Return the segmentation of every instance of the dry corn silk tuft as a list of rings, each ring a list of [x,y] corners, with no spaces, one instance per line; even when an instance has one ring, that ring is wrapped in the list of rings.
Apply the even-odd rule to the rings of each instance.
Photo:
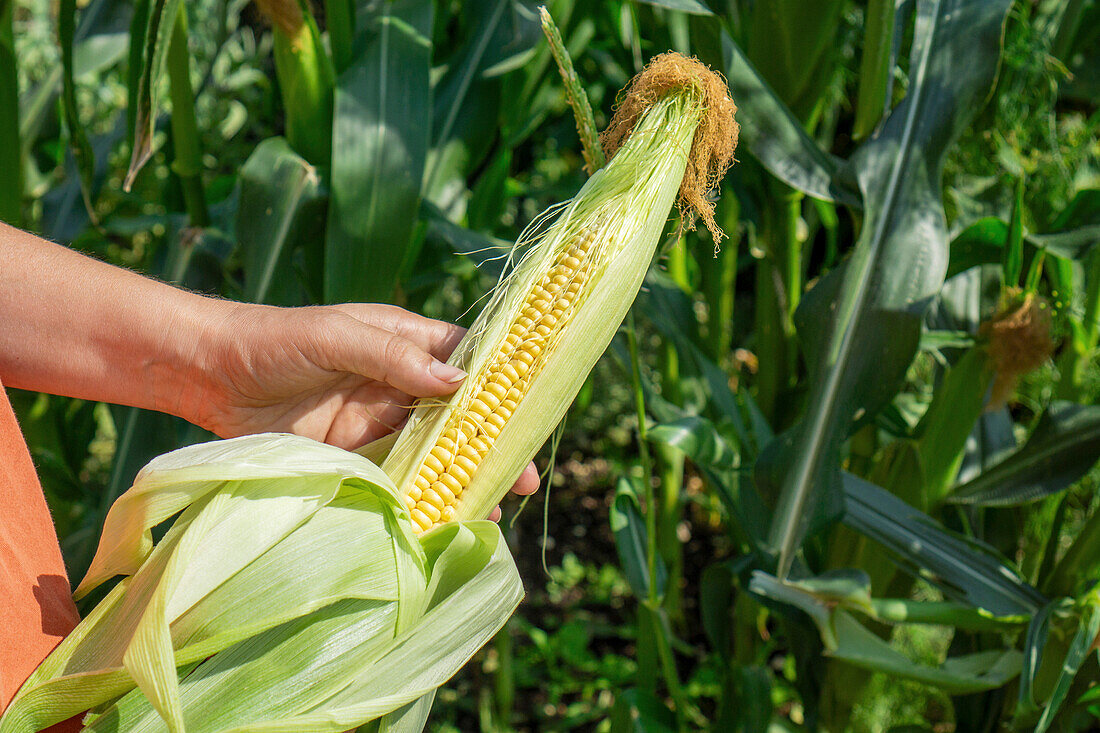
[[[0,733],[30,733],[84,712],[86,731],[103,732],[347,731],[374,720],[378,730],[422,730],[437,689],[503,626],[524,595],[518,572],[497,525],[484,520],[550,434],[612,338],[636,295],[676,204],[689,227],[696,215],[720,238],[707,195],[732,162],[738,127],[723,79],[695,60],[668,53],[654,59],[625,91],[603,140],[611,161],[594,174],[573,199],[546,212],[519,238],[511,266],[450,361],[470,374],[450,400],[420,403],[379,467],[363,456],[295,436],[267,434],[191,446],[154,459],[110,509],[93,564],[76,592],[81,597],[121,575],[121,580],[30,677],[0,721]],[[153,528],[171,525],[154,543]]]
[[[1038,368],[1050,358],[1054,350],[1055,344],[1051,336],[1052,316],[1050,304],[1041,296],[1032,292],[1023,293],[1018,290],[1012,290],[1005,294],[1004,303],[999,311],[981,326],[980,334],[988,339],[987,349],[990,361],[995,373],[988,409],[996,409],[1003,406],[1012,396],[1020,377]]]

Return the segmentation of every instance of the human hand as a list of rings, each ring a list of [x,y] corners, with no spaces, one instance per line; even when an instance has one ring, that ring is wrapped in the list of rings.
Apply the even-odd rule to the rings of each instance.
[[[419,316],[392,305],[350,304],[324,307],[288,308],[225,303],[228,310],[222,323],[215,326],[211,352],[204,360],[205,388],[196,392],[178,411],[190,420],[224,437],[270,431],[296,433],[352,451],[402,426],[416,397],[442,397],[456,390],[466,374],[445,362],[465,332],[460,327]],[[531,494],[538,488],[538,474],[531,463],[512,489],[516,494]]]

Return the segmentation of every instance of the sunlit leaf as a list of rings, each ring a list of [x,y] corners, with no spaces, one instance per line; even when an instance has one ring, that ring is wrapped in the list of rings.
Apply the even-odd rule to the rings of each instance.
[[[1047,600],[1004,562],[992,548],[948,531],[931,518],[880,488],[849,474],[842,474],[846,511],[843,523],[883,545],[902,567],[940,587],[948,597],[958,599],[996,615],[1005,616],[1036,613]]]
[[[1100,407],[1080,405],[1066,402],[1055,402],[1045,412],[1025,445],[1002,461],[954,490],[946,500],[951,503],[991,506],[1010,506],[1038,500],[1069,487],[1089,471],[1100,456]]]
[[[852,421],[864,412],[874,414],[895,395],[919,343],[920,314],[943,283],[947,267],[946,224],[940,190],[943,161],[950,145],[973,116],[993,80],[999,57],[1002,25],[1010,3],[1006,0],[924,0],[918,3],[908,94],[894,110],[879,133],[856,152],[851,161],[864,195],[865,219],[856,249],[844,265],[825,276],[801,303],[798,331],[806,336],[813,377],[806,411],[795,443],[769,540],[780,556],[779,575],[785,575],[809,523],[815,486],[834,487],[839,445]]]
[[[324,262],[324,300],[329,303],[352,301],[378,302],[390,300],[414,233],[420,201],[421,185],[430,131],[431,107],[429,76],[431,57],[430,31],[433,9],[427,0],[399,0],[381,5],[360,34],[361,52],[338,78],[335,95],[331,189]]]

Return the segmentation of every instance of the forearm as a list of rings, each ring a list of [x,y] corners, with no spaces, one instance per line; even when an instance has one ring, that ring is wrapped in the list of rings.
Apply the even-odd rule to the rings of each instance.
[[[184,405],[195,405],[209,370],[209,344],[204,344],[232,304],[196,295],[106,264],[0,223],[0,380],[9,386],[182,414]]]

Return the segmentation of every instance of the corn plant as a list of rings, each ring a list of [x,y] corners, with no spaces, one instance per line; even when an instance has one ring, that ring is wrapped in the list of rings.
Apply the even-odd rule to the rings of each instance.
[[[697,56],[727,77],[743,128],[738,164],[722,184],[714,220],[729,236],[720,246],[689,231],[666,239],[611,353],[580,390],[561,440],[562,469],[549,475],[547,562],[557,589],[571,553],[601,569],[571,589],[583,599],[568,607],[549,602],[537,571],[523,575],[531,598],[493,646],[438,695],[435,714],[458,728],[850,729],[940,725],[962,730],[1086,730],[1096,717],[1095,591],[1100,535],[1095,498],[1097,277],[1096,4],[943,0],[734,3],[718,0],[549,2],[565,54],[540,41],[539,14],[525,3],[351,2],[206,4],[63,2],[56,79],[21,65],[20,137],[25,221],[58,239],[194,287],[286,306],[343,299],[389,300],[448,319],[460,319],[501,269],[498,258],[541,210],[576,193],[602,164],[589,125],[575,131],[567,109],[588,99],[595,120],[611,118],[615,92],[652,56],[670,49]],[[158,416],[20,394],[14,397],[51,495],[75,578],[89,565],[107,509],[151,457],[204,436]],[[415,509],[428,521],[493,501],[476,477],[509,463],[485,440],[507,408],[513,412],[497,437],[514,448],[538,397],[538,383],[501,394],[487,360],[458,402],[418,407],[417,432],[403,438],[397,511]],[[512,531],[520,567],[537,569],[541,518],[529,506]],[[124,78],[129,109],[91,115],[87,93],[108,79]],[[493,305],[514,326],[536,283],[532,259],[530,274]],[[585,497],[562,478],[597,455],[611,467]],[[416,486],[432,450],[459,470],[439,488]],[[480,321],[461,358],[474,361],[502,345]],[[540,226],[529,238],[551,258],[549,242],[584,241]],[[488,409],[494,418],[460,448],[466,416]],[[151,154],[122,195],[120,185],[135,148]],[[224,136],[234,102],[248,109],[240,134]],[[602,581],[634,597],[594,600]],[[100,446],[116,433],[114,460],[105,470]],[[195,108],[176,104],[189,83]],[[13,67],[0,60],[0,92]],[[549,404],[556,416],[572,391]],[[589,629],[587,646],[568,634]]]

